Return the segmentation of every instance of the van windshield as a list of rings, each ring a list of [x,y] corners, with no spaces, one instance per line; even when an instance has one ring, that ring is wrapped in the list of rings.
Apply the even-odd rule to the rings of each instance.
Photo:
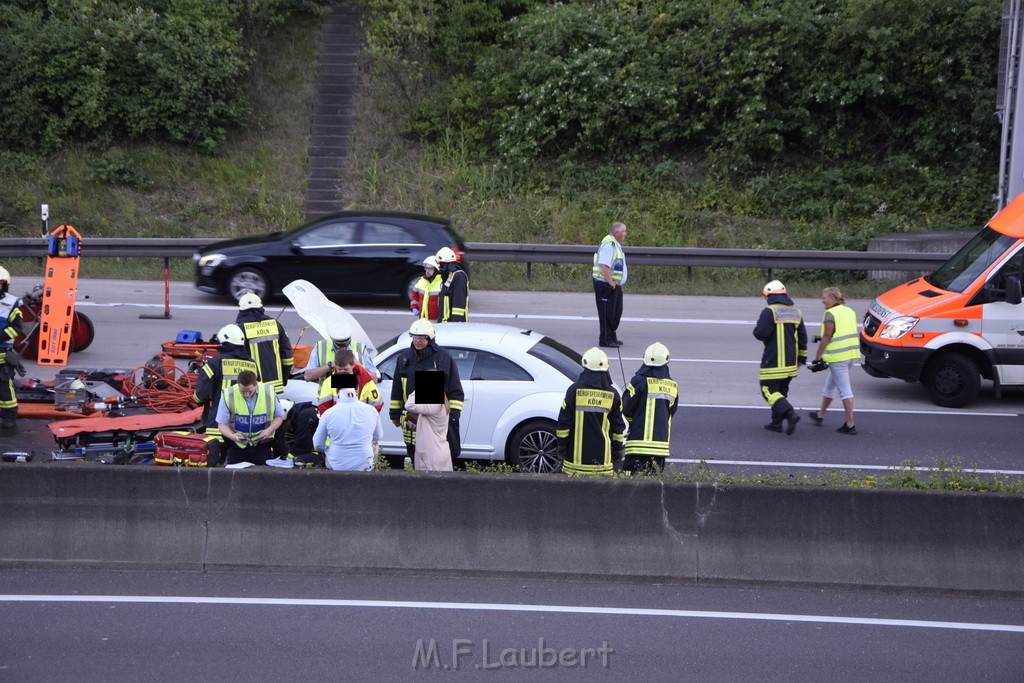
[[[961,293],[996,261],[1005,254],[1007,250],[1017,242],[1016,238],[1007,236],[986,227],[974,237],[932,274],[925,276],[925,281],[937,288],[948,291]]]

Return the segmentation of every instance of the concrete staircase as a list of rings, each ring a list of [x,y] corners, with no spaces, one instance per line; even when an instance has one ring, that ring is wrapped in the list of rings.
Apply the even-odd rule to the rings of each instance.
[[[340,174],[346,164],[354,122],[354,101],[358,79],[358,65],[357,58],[361,45],[360,15],[358,9],[344,0],[340,0],[329,7],[321,29],[318,57],[316,89],[313,107],[308,159],[308,182],[305,195],[304,208],[306,220],[342,210],[346,204]]]

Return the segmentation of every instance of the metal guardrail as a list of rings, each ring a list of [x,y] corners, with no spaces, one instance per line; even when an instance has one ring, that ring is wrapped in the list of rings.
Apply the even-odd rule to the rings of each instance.
[[[630,265],[741,268],[769,269],[778,268],[836,270],[930,271],[942,264],[950,254],[886,252],[783,250],[643,247],[629,245],[625,249]],[[555,245],[470,242],[466,245],[471,261],[519,263],[591,263],[595,247],[591,245]],[[82,244],[82,253],[91,257],[125,257],[190,258],[196,249],[221,240],[216,239],[178,238],[85,238]],[[40,238],[0,238],[0,258],[20,257],[45,258],[45,242]]]

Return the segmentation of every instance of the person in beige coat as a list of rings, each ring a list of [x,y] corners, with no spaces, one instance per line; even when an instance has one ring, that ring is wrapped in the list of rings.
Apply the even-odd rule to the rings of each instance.
[[[412,391],[405,404],[405,409],[411,415],[416,415],[414,466],[416,470],[439,471],[453,471],[450,448],[447,439],[450,407],[447,400],[441,403],[420,404],[416,402],[416,392]]]

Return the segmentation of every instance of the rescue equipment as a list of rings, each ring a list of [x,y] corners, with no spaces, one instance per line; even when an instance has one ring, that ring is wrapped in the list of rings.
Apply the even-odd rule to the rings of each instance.
[[[74,317],[74,308],[77,289],[81,235],[71,226],[60,226],[51,233],[48,239],[47,257],[42,304],[37,364],[65,366],[71,349],[71,328]]]

